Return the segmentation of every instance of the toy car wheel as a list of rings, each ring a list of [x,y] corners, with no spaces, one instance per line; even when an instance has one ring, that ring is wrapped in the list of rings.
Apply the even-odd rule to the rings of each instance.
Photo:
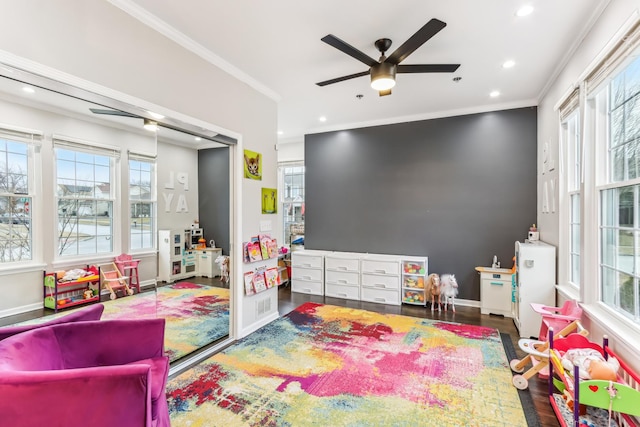
[[[522,367],[518,368],[517,366],[521,361],[517,359],[513,359],[512,361],[511,359],[510,366],[511,370],[518,373],[522,373],[524,371],[524,367]]]
[[[133,289],[129,289],[127,292],[130,296],[134,294],[134,293]]]
[[[528,380],[521,375],[514,375],[512,379],[512,382],[515,387],[521,390],[523,390],[527,389],[528,385]]]
[[[110,299],[113,300],[117,299],[116,298],[116,294],[115,293],[111,293],[110,295]]]

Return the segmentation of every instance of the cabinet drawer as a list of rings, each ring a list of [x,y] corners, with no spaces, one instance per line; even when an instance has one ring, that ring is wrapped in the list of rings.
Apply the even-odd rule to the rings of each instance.
[[[360,287],[356,286],[349,286],[339,285],[327,283],[325,286],[325,296],[348,299],[359,300]]]
[[[323,295],[323,283],[316,281],[304,281],[292,279],[291,284],[291,288],[292,292],[296,292],[301,293],[317,295]]]
[[[377,274],[362,274],[362,286],[365,287],[379,289],[386,289],[399,290],[400,286],[400,281],[398,276],[388,276]]]
[[[362,272],[367,273],[384,274],[395,275],[399,274],[400,266],[399,261],[393,260],[369,259],[362,259]]]
[[[360,272],[360,260],[357,258],[342,258],[327,256],[325,259],[325,266],[326,270],[356,272]]]
[[[360,277],[359,273],[355,272],[334,271],[328,270],[325,275],[325,280],[326,284],[349,285],[355,286],[359,286],[360,282]]]
[[[370,302],[387,304],[400,305],[400,292],[396,290],[388,290],[372,288],[366,288],[362,287],[361,290],[361,300]]]
[[[296,252],[292,252],[291,257],[291,262],[293,267],[319,268],[323,268],[323,257],[319,255],[305,255],[297,254]]]
[[[292,267],[292,279],[303,281],[318,281],[322,282],[323,278],[322,269],[311,269],[296,267]]]

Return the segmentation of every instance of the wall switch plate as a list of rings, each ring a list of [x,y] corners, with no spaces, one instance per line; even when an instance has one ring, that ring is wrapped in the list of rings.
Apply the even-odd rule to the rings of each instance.
[[[265,221],[260,221],[260,231],[271,231],[272,229],[272,222],[269,220],[263,220]]]

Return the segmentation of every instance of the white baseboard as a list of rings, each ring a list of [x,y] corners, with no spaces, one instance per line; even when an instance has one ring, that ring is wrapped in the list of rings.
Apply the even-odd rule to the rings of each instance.
[[[15,315],[21,314],[32,311],[39,310],[43,308],[43,302],[35,303],[13,308],[0,311],[0,318]]]
[[[237,338],[242,338],[246,336],[260,328],[277,319],[280,317],[279,312],[275,311],[249,326],[244,328],[240,331],[240,336]]]

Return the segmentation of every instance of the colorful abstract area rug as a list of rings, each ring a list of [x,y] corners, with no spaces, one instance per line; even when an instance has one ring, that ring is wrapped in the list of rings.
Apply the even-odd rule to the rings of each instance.
[[[498,331],[494,329],[311,303],[305,303],[287,315],[274,321],[200,364],[169,381],[167,391],[172,426],[469,426],[527,426],[517,390],[511,385],[511,374]]]
[[[156,288],[156,292],[147,292],[132,296],[104,302],[105,308],[102,319],[118,319],[162,317],[166,319],[165,332],[165,352],[172,362],[192,352],[229,334],[229,289],[197,284],[189,282],[179,282]]]
[[[215,287],[187,282],[179,282],[158,287],[155,292],[151,291],[102,302],[105,308],[101,320],[149,318],[161,317],[166,319],[165,330],[165,352],[172,362],[202,347],[228,335],[229,331],[229,289]],[[57,317],[64,316],[75,310],[82,310],[78,308],[73,310],[66,310],[47,316],[20,323],[25,324],[40,323]]]

